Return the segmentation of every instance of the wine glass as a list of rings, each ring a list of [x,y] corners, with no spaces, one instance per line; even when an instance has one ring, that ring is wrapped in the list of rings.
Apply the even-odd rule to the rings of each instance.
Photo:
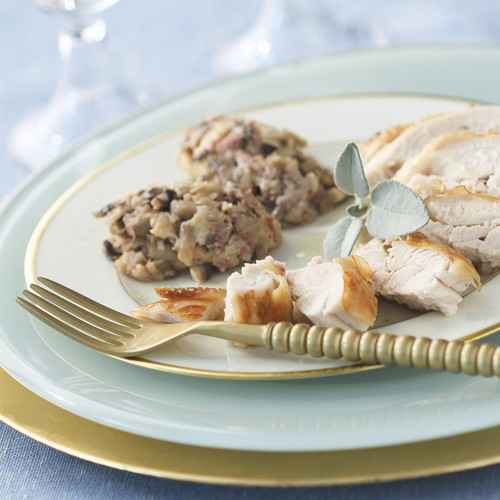
[[[359,12],[355,12],[348,4],[325,2],[318,0],[265,0],[255,23],[250,29],[232,41],[216,55],[213,61],[214,69],[221,74],[246,71],[287,60],[308,55],[372,44],[380,45],[385,43],[380,34],[364,19],[359,19]]]
[[[106,23],[100,16],[101,12],[116,4],[120,0],[33,0],[34,5],[44,12],[59,15],[61,22],[58,42],[61,64],[61,69],[55,89],[47,104],[24,118],[13,129],[8,139],[7,147],[12,158],[31,170],[42,165],[79,137],[90,130],[135,107],[140,103],[141,97],[126,86],[126,80],[119,72],[119,65],[114,64],[108,51]]]

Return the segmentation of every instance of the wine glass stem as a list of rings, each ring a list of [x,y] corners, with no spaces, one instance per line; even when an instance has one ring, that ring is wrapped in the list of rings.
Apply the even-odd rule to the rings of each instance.
[[[70,131],[76,128],[78,122],[86,123],[88,129],[103,121],[102,113],[106,108],[110,117],[113,111],[113,99],[121,98],[132,103],[134,99],[123,86],[124,79],[120,78],[109,54],[106,39],[107,31],[105,21],[90,12],[89,15],[70,16],[62,15],[62,24],[58,39],[61,67],[57,82],[48,107],[50,113],[58,122],[57,129]],[[50,141],[55,145],[63,144],[63,137],[56,133]]]
[[[95,47],[96,45],[100,46],[105,39],[107,31],[105,22],[101,19],[93,19],[89,22],[76,22],[70,19],[64,19],[59,35],[58,44],[62,68],[61,69],[59,86],[69,86],[79,88],[87,88],[90,81],[94,80],[96,75],[89,75],[89,68],[93,68],[97,64],[98,70],[102,69],[102,47]]]
[[[53,14],[57,14],[61,22],[58,40],[60,63],[60,69],[54,90],[47,103],[39,109],[27,116],[16,125],[9,136],[8,147],[11,156],[22,164],[32,168],[38,167],[85,133],[136,107],[139,103],[138,94],[129,84],[124,68],[120,66],[120,53],[114,52],[107,35],[107,26],[99,13],[119,0],[76,0],[65,2],[58,0],[35,0],[35,4],[43,11]]]

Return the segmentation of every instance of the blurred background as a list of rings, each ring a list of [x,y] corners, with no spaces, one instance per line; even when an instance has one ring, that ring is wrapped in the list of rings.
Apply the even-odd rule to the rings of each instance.
[[[134,109],[232,75],[293,59],[349,50],[380,50],[393,46],[425,44],[497,43],[500,39],[500,2],[489,0],[466,2],[458,0],[247,0],[45,0],[2,0],[0,6],[0,197],[12,190],[34,168],[39,167],[78,137]],[[59,107],[55,112],[61,112],[61,92],[65,94],[64,106],[74,106],[74,95],[70,95],[72,79],[90,84],[105,74],[115,83],[122,102],[115,108],[110,108],[95,120],[85,121],[83,113],[79,114],[79,128],[66,137],[51,135],[52,149],[47,155],[29,150],[36,150],[37,132],[28,122],[38,108],[47,116],[48,102],[54,103],[54,95],[58,93]],[[92,36],[99,41],[93,53],[80,56],[74,48],[68,46],[68,31],[70,38]],[[59,37],[62,28],[67,39]]]

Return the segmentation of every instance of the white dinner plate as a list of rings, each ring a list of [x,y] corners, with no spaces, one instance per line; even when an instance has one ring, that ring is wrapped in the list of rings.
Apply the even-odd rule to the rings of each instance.
[[[198,378],[152,370],[102,355],[71,341],[33,320],[14,304],[14,293],[1,304],[0,331],[0,363],[8,372],[34,392],[53,403],[87,419],[142,436],[199,446],[244,450],[307,451],[353,449],[413,442],[472,431],[498,425],[500,400],[495,379],[388,368],[332,377],[265,381]],[[28,254],[28,279],[32,273],[47,275],[114,307],[128,311],[134,304],[115,274],[112,264],[104,259],[99,250],[103,234],[102,221],[94,220],[90,212],[125,191],[178,175],[171,156],[180,136],[169,119],[183,104],[178,102],[145,111],[75,149],[26,182],[0,213],[0,247],[2,251],[3,297],[16,285],[18,294],[22,286],[22,266],[27,243],[37,225],[37,244],[31,244]],[[242,111],[246,115],[279,126],[289,126],[310,140],[311,150],[320,154],[325,144],[327,163],[343,143],[370,135],[381,127],[440,111],[463,108],[465,102],[436,97],[397,95],[362,95],[295,101]],[[499,284],[493,280],[480,294],[467,296],[462,308],[467,313],[458,319],[427,315],[418,318],[418,330],[450,331],[459,336],[470,333],[471,321],[475,329],[499,320],[487,297]],[[223,371],[219,358],[181,351],[174,363],[215,363],[216,370]],[[260,359],[260,353],[251,353],[262,363],[274,364],[274,358]],[[248,360],[237,360],[239,372]],[[214,87],[214,102],[222,98]],[[309,363],[302,358],[291,363]],[[400,322],[393,329],[406,327]],[[193,121],[203,117],[190,115]]]
[[[35,282],[37,276],[46,276],[65,284],[103,303],[127,313],[138,304],[151,303],[158,299],[154,291],[154,286],[194,286],[188,272],[161,282],[144,283],[117,273],[112,262],[105,257],[101,246],[108,234],[103,219],[97,219],[92,214],[125,193],[136,192],[149,186],[189,178],[175,162],[175,156],[183,138],[183,130],[177,130],[156,136],[113,159],[83,179],[61,197],[42,219],[32,237],[26,256],[26,283]],[[292,130],[308,140],[308,152],[331,169],[343,148],[350,142],[365,138],[386,127],[411,121],[428,114],[465,108],[469,104],[463,101],[428,97],[388,96],[366,96],[338,97],[308,99],[271,105],[238,113],[244,117]],[[223,340],[193,335],[141,357],[126,361],[157,369],[194,375],[235,378],[284,378],[317,376],[363,369],[364,365],[351,363],[345,360],[332,360],[270,352],[265,347],[245,349]],[[493,279],[478,293],[468,294],[455,316],[447,317],[435,312],[417,315],[406,307],[381,300],[376,323],[385,332],[445,338],[451,340],[470,336],[500,320],[496,307],[500,286],[500,279]],[[323,242],[327,229],[344,214],[349,201],[305,226],[283,230],[283,243],[270,253],[290,269],[305,266],[312,257],[323,254]],[[224,287],[228,273],[215,273],[205,286]]]

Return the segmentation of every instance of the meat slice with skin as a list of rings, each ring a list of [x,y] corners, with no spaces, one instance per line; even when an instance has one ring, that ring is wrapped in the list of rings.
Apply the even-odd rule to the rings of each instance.
[[[500,196],[500,134],[494,133],[483,135],[468,133],[452,133],[438,136],[425,146],[420,153],[406,161],[398,171],[393,178],[398,181],[408,185],[417,184],[422,184],[437,178],[449,189],[461,185],[465,186],[470,192],[489,194],[495,196]],[[411,180],[417,175],[417,180]]]
[[[174,323],[207,320],[223,320],[224,316],[226,290],[222,288],[200,287],[163,287],[155,289],[157,294],[162,298],[158,301],[150,304],[140,306],[132,310],[131,315],[139,319],[145,319],[165,323]]]
[[[285,264],[276,260],[268,255],[265,259],[257,261],[253,264],[245,264],[240,273],[236,272],[229,276],[226,286],[227,294],[224,320],[241,323],[264,324],[271,322],[287,321],[291,322],[293,318],[292,313],[292,299],[289,285],[285,275]]]
[[[414,176],[415,184],[411,186],[423,199],[428,208],[430,217],[429,223],[420,230],[434,241],[448,245],[459,252],[472,261],[481,273],[487,274],[500,269],[500,198],[479,193],[472,193],[464,186],[459,186],[449,189],[439,180],[417,184],[418,177]]]
[[[313,258],[306,267],[288,271],[287,276],[290,286],[294,303],[294,314],[296,322],[306,320],[312,323],[322,326],[349,329],[365,330],[374,323],[377,311],[377,298],[368,280],[372,277],[372,272],[365,260],[356,256],[351,256],[346,258],[336,258],[331,262],[323,262],[320,257]]]
[[[399,124],[380,131],[373,136],[359,143],[358,148],[362,161],[365,163],[371,159],[383,146],[392,141],[412,124]]]
[[[384,240],[376,238],[355,249],[355,254],[364,258],[373,272],[371,283],[376,293],[386,298],[406,305],[417,310],[436,310],[448,316],[456,313],[464,291],[471,285],[479,290],[481,286],[480,277],[471,262],[458,252],[445,245],[432,242],[420,232],[409,235],[405,239],[395,238]]]
[[[437,136],[448,133],[457,132],[470,132],[478,134],[487,134],[491,132],[500,132],[500,106],[491,105],[491,106],[476,105],[463,110],[441,114],[434,116],[422,118],[409,126],[400,134],[377,151],[364,165],[366,176],[370,185],[375,185],[378,181],[392,178],[398,169],[410,158],[419,153],[424,146]]]

